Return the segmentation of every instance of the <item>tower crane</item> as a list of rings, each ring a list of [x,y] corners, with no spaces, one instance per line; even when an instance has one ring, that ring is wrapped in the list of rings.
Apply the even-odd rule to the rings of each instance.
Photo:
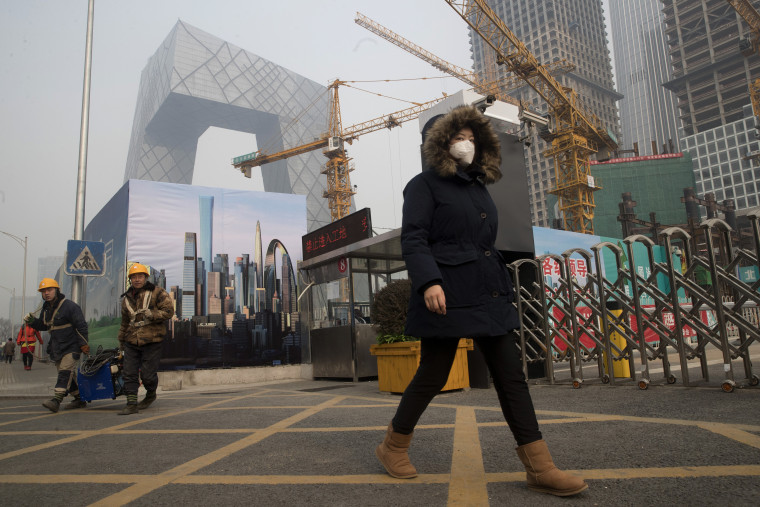
[[[344,143],[350,144],[359,136],[385,128],[390,129],[418,117],[420,113],[445,98],[445,96],[402,110],[367,121],[353,125],[343,129],[341,119],[338,87],[347,83],[347,81],[336,80],[328,86],[329,95],[328,132],[315,141],[274,153],[267,153],[260,150],[252,153],[233,158],[232,165],[237,168],[247,177],[251,178],[251,169],[272,162],[307,153],[314,150],[322,149],[327,161],[321,173],[327,176],[327,189],[322,196],[327,198],[332,222],[349,215],[351,196],[355,194],[350,184],[350,173],[353,169],[344,147]]]
[[[554,128],[541,131],[541,137],[552,145],[543,154],[554,158],[556,186],[551,192],[559,197],[566,229],[593,235],[594,191],[599,189],[590,173],[590,156],[601,148],[606,148],[613,152],[618,146],[612,134],[600,126],[597,117],[583,110],[576,92],[560,84],[505,24],[487,4],[485,0],[445,0],[470,27],[495,51],[498,64],[506,65],[508,69],[535,90],[548,104],[552,113]]]
[[[760,54],[760,14],[751,4],[748,0],[726,0],[734,8],[750,27],[752,34],[750,41],[751,47],[745,52],[745,56],[749,56],[753,54]],[[749,83],[749,91],[754,115],[760,118],[760,77]],[[756,154],[753,158],[759,158],[760,154]]]
[[[473,87],[474,91],[483,95],[493,95],[498,100],[522,107],[519,101],[503,92],[520,87],[523,83],[519,77],[508,77],[499,81],[495,76],[489,76],[485,81],[472,71],[448,62],[377,22],[358,12],[356,12],[355,23],[428,63],[440,71],[457,78]],[[553,73],[569,72],[576,67],[565,60],[558,60],[546,65],[547,69]],[[486,66],[492,69],[495,65]]]

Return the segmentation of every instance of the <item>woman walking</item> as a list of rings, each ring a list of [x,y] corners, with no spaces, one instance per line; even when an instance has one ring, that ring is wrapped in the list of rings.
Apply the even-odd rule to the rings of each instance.
[[[504,416],[517,443],[517,453],[527,471],[528,488],[559,496],[575,495],[589,487],[582,479],[563,472],[555,467],[539,428],[525,377],[516,340],[520,321],[513,303],[515,295],[504,260],[494,245],[498,222],[496,208],[485,186],[501,178],[499,141],[488,120],[474,107],[462,106],[437,119],[423,141],[423,154],[431,169],[414,177],[405,188],[401,238],[403,255],[412,284],[405,334],[421,338],[421,361],[415,376],[403,394],[395,415],[388,427],[384,441],[376,448],[376,455],[390,475],[397,478],[415,478],[417,473],[407,454],[417,422],[431,401],[445,385],[461,337],[470,337],[475,340],[490,370]]]

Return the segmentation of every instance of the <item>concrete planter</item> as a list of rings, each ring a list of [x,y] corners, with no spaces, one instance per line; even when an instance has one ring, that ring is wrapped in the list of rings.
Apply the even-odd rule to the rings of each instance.
[[[421,345],[418,341],[376,345],[371,345],[370,350],[371,354],[377,358],[378,381],[380,392],[402,393],[410,383],[419,365]],[[449,377],[442,391],[449,391],[469,387],[469,379],[467,355],[467,350],[473,350],[473,344],[472,339],[460,339],[458,348]]]

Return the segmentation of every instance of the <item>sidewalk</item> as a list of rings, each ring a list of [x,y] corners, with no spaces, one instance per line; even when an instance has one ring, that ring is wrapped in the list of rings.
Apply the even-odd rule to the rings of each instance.
[[[31,370],[24,370],[23,363],[20,358],[15,360],[10,364],[4,363],[0,364],[0,398],[5,397],[28,397],[51,396],[56,381],[57,375],[56,366],[52,363],[46,363],[35,359]]]
[[[175,391],[159,391],[155,405],[133,416],[117,416],[125,399],[93,401],[86,409],[51,413],[40,406],[41,399],[15,399],[0,396],[0,493],[7,505],[323,505],[328,506],[445,505],[585,505],[757,505],[760,492],[760,388],[743,388],[729,394],[713,387],[652,386],[644,392],[633,386],[586,385],[577,390],[565,385],[531,385],[541,429],[558,465],[587,479],[591,489],[570,500],[533,493],[524,486],[524,474],[493,389],[474,389],[443,394],[434,399],[415,431],[410,457],[421,475],[407,482],[389,477],[373,455],[400,397],[378,393],[377,383],[297,380],[257,384],[194,387]],[[14,362],[12,376],[30,375],[30,393],[51,381],[51,364],[26,372]],[[0,370],[2,378],[10,378],[7,370]]]

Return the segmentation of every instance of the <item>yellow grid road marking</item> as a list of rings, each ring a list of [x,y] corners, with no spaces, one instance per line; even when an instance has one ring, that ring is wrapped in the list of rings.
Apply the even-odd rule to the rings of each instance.
[[[456,424],[454,434],[454,443],[449,488],[448,505],[454,506],[463,505],[488,505],[488,494],[478,428],[476,422],[475,411],[474,407],[459,407],[456,413]]]
[[[487,485],[491,483],[525,482],[525,472],[485,473],[478,431],[480,427],[507,427],[505,421],[476,423],[476,411],[501,412],[499,407],[463,406],[445,403],[434,403],[430,406],[457,410],[455,424],[418,425],[417,429],[454,428],[454,449],[450,473],[422,474],[411,480],[397,480],[385,474],[327,475],[190,475],[198,470],[277,433],[377,431],[379,440],[386,426],[318,427],[291,427],[296,423],[323,410],[336,409],[375,408],[394,409],[398,400],[379,400],[366,396],[337,395],[330,393],[269,389],[251,393],[249,388],[246,394],[222,393],[213,396],[215,401],[193,408],[165,412],[97,430],[40,430],[0,431],[0,436],[49,435],[65,437],[51,442],[0,454],[0,460],[95,436],[114,434],[134,435],[147,434],[242,434],[243,438],[159,474],[25,475],[0,475],[0,483],[43,484],[81,483],[129,485],[124,490],[100,500],[96,505],[121,505],[136,500],[167,484],[264,484],[268,485],[351,484],[448,484],[450,505],[488,504]],[[545,410],[536,410],[541,425],[592,422],[622,421],[649,424],[686,426],[701,429],[760,450],[760,425],[730,424],[706,421]],[[261,410],[293,409],[302,411],[265,428],[216,428],[141,430],[134,427],[148,422],[190,413],[230,410]],[[760,476],[760,464],[729,466],[667,467],[569,470],[572,474],[591,480],[743,476]],[[323,402],[317,405],[259,406],[221,406],[253,398],[285,397],[323,397]],[[48,414],[3,422],[1,427],[44,418],[66,416],[65,412],[61,414]],[[30,414],[26,405],[0,411],[5,416]],[[176,393],[175,400],[194,393]],[[111,411],[102,410],[90,413],[103,414]]]
[[[186,409],[177,411],[163,413],[152,417],[136,419],[125,423],[101,429],[85,431],[80,434],[45,443],[0,454],[0,460],[3,460],[21,455],[46,449],[96,436],[117,432],[122,429],[171,416],[183,414],[195,411],[195,409]],[[205,408],[230,400],[220,400],[197,408]],[[237,397],[239,399],[255,396],[259,393],[255,393]],[[58,414],[50,414],[43,417],[52,417]],[[16,423],[25,421],[23,420]]]
[[[243,485],[299,485],[322,484],[444,484],[452,482],[451,474],[421,474],[413,479],[401,480],[382,474],[332,475],[187,475],[177,477],[170,481],[175,484],[218,485],[232,484]],[[659,478],[716,477],[737,476],[760,477],[760,465],[734,465],[730,466],[659,467],[639,468],[565,470],[587,480],[625,480]],[[59,475],[0,475],[0,482],[11,484],[77,484],[82,483],[105,484],[135,484],[151,480],[155,476],[149,475],[125,474]],[[484,483],[521,483],[525,481],[525,472],[484,473],[483,479]]]
[[[330,407],[341,401],[344,397],[338,396],[280,421],[264,429],[260,430],[244,438],[180,465],[160,474],[149,476],[144,480],[119,492],[102,499],[91,505],[100,506],[125,505],[179,478],[190,474],[234,453],[261,441],[285,428],[317,413],[325,408]]]

